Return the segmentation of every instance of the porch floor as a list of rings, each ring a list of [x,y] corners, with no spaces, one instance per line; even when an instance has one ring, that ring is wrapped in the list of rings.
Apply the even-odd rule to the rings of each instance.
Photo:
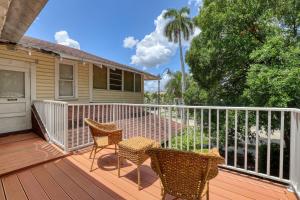
[[[39,164],[44,162],[62,157],[64,154],[61,150],[39,137],[34,133],[30,132],[31,133],[26,133],[13,135],[2,137],[0,137],[0,176],[21,169],[34,165]]]
[[[0,177],[1,181],[0,188],[0,200],[5,199],[12,200],[23,199],[35,199],[39,200],[46,199],[83,199],[87,200],[92,199],[134,199],[149,200],[160,199],[160,185],[159,180],[149,166],[150,162],[148,159],[141,168],[141,184],[143,188],[140,192],[137,189],[137,175],[135,165],[127,161],[122,165],[121,178],[117,178],[116,161],[116,157],[112,150],[104,150],[97,154],[99,155],[93,172],[89,171],[91,160],[89,157],[89,151],[81,151],[67,157],[28,168],[9,175]],[[210,199],[214,200],[217,199],[265,199],[263,200],[277,199],[296,200],[295,195],[287,190],[286,186],[240,174],[221,169],[219,175],[210,182]],[[168,199],[172,199],[169,195]]]

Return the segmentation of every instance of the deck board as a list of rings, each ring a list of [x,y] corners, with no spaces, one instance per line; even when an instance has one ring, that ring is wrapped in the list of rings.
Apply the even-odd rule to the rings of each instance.
[[[64,153],[55,146],[47,142],[33,133],[28,133],[24,134],[11,135],[6,137],[0,137],[0,146],[1,144],[0,153],[0,176],[28,167],[33,165],[38,164],[54,159],[59,158],[64,156]]]
[[[11,175],[3,177],[2,181],[3,185],[7,200],[26,200],[28,199],[16,174],[12,174],[14,175]]]
[[[27,196],[30,200],[50,200],[46,193],[45,193],[43,189],[37,181],[33,175],[30,170],[26,170],[19,173],[17,175],[22,185]]]
[[[121,169],[121,179],[117,175],[116,163],[117,159],[114,151],[105,149],[97,155],[97,160],[94,171],[90,172],[90,167],[91,161],[88,151],[81,151],[72,155],[25,169],[12,174],[0,177],[3,187],[1,194],[1,183],[0,186],[0,200],[5,199],[30,199],[60,200],[81,199],[128,200],[142,200],[146,199],[155,200],[161,199],[160,194],[160,183],[158,178],[149,166],[150,162],[148,159],[141,167],[141,182],[142,190],[138,192],[137,183],[136,166],[128,161],[124,162]],[[292,200],[296,200],[296,196],[292,193],[288,191],[286,186],[263,180],[223,169],[220,169],[219,175],[210,182],[210,199],[215,200],[225,200],[229,199],[234,200],[251,200],[255,199],[259,200],[264,199],[269,200],[273,199]],[[168,200],[174,197],[168,196]]]

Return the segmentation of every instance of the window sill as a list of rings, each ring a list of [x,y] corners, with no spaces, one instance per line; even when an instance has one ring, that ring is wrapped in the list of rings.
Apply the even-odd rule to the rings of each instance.
[[[64,98],[58,98],[55,100],[62,101],[78,101],[78,98],[69,97],[71,98],[66,97]]]

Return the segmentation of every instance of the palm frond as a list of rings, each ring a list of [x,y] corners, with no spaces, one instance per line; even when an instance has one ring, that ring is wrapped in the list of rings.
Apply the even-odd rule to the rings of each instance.
[[[184,7],[180,9],[179,12],[179,14],[182,16],[191,14],[190,13],[190,9],[188,7]]]
[[[168,9],[166,13],[165,12],[163,16],[165,19],[170,18],[177,18],[175,17],[179,15],[179,14],[177,10],[175,9]]]

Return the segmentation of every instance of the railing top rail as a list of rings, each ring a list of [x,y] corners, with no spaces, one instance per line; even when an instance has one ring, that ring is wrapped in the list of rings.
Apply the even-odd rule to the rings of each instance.
[[[63,104],[67,105],[69,103],[67,102],[62,101],[48,100],[35,100],[32,102],[38,102],[51,103],[59,104]]]
[[[300,109],[293,108],[289,108],[269,107],[244,107],[224,106],[198,106],[178,105],[167,105],[147,104],[137,104],[117,103],[70,103],[67,105],[71,106],[90,105],[121,105],[128,106],[147,107],[153,107],[160,108],[158,107],[165,108],[170,108],[168,107],[174,108],[178,108],[205,109],[224,110],[239,110],[258,111],[277,111],[296,112],[300,112]]]

